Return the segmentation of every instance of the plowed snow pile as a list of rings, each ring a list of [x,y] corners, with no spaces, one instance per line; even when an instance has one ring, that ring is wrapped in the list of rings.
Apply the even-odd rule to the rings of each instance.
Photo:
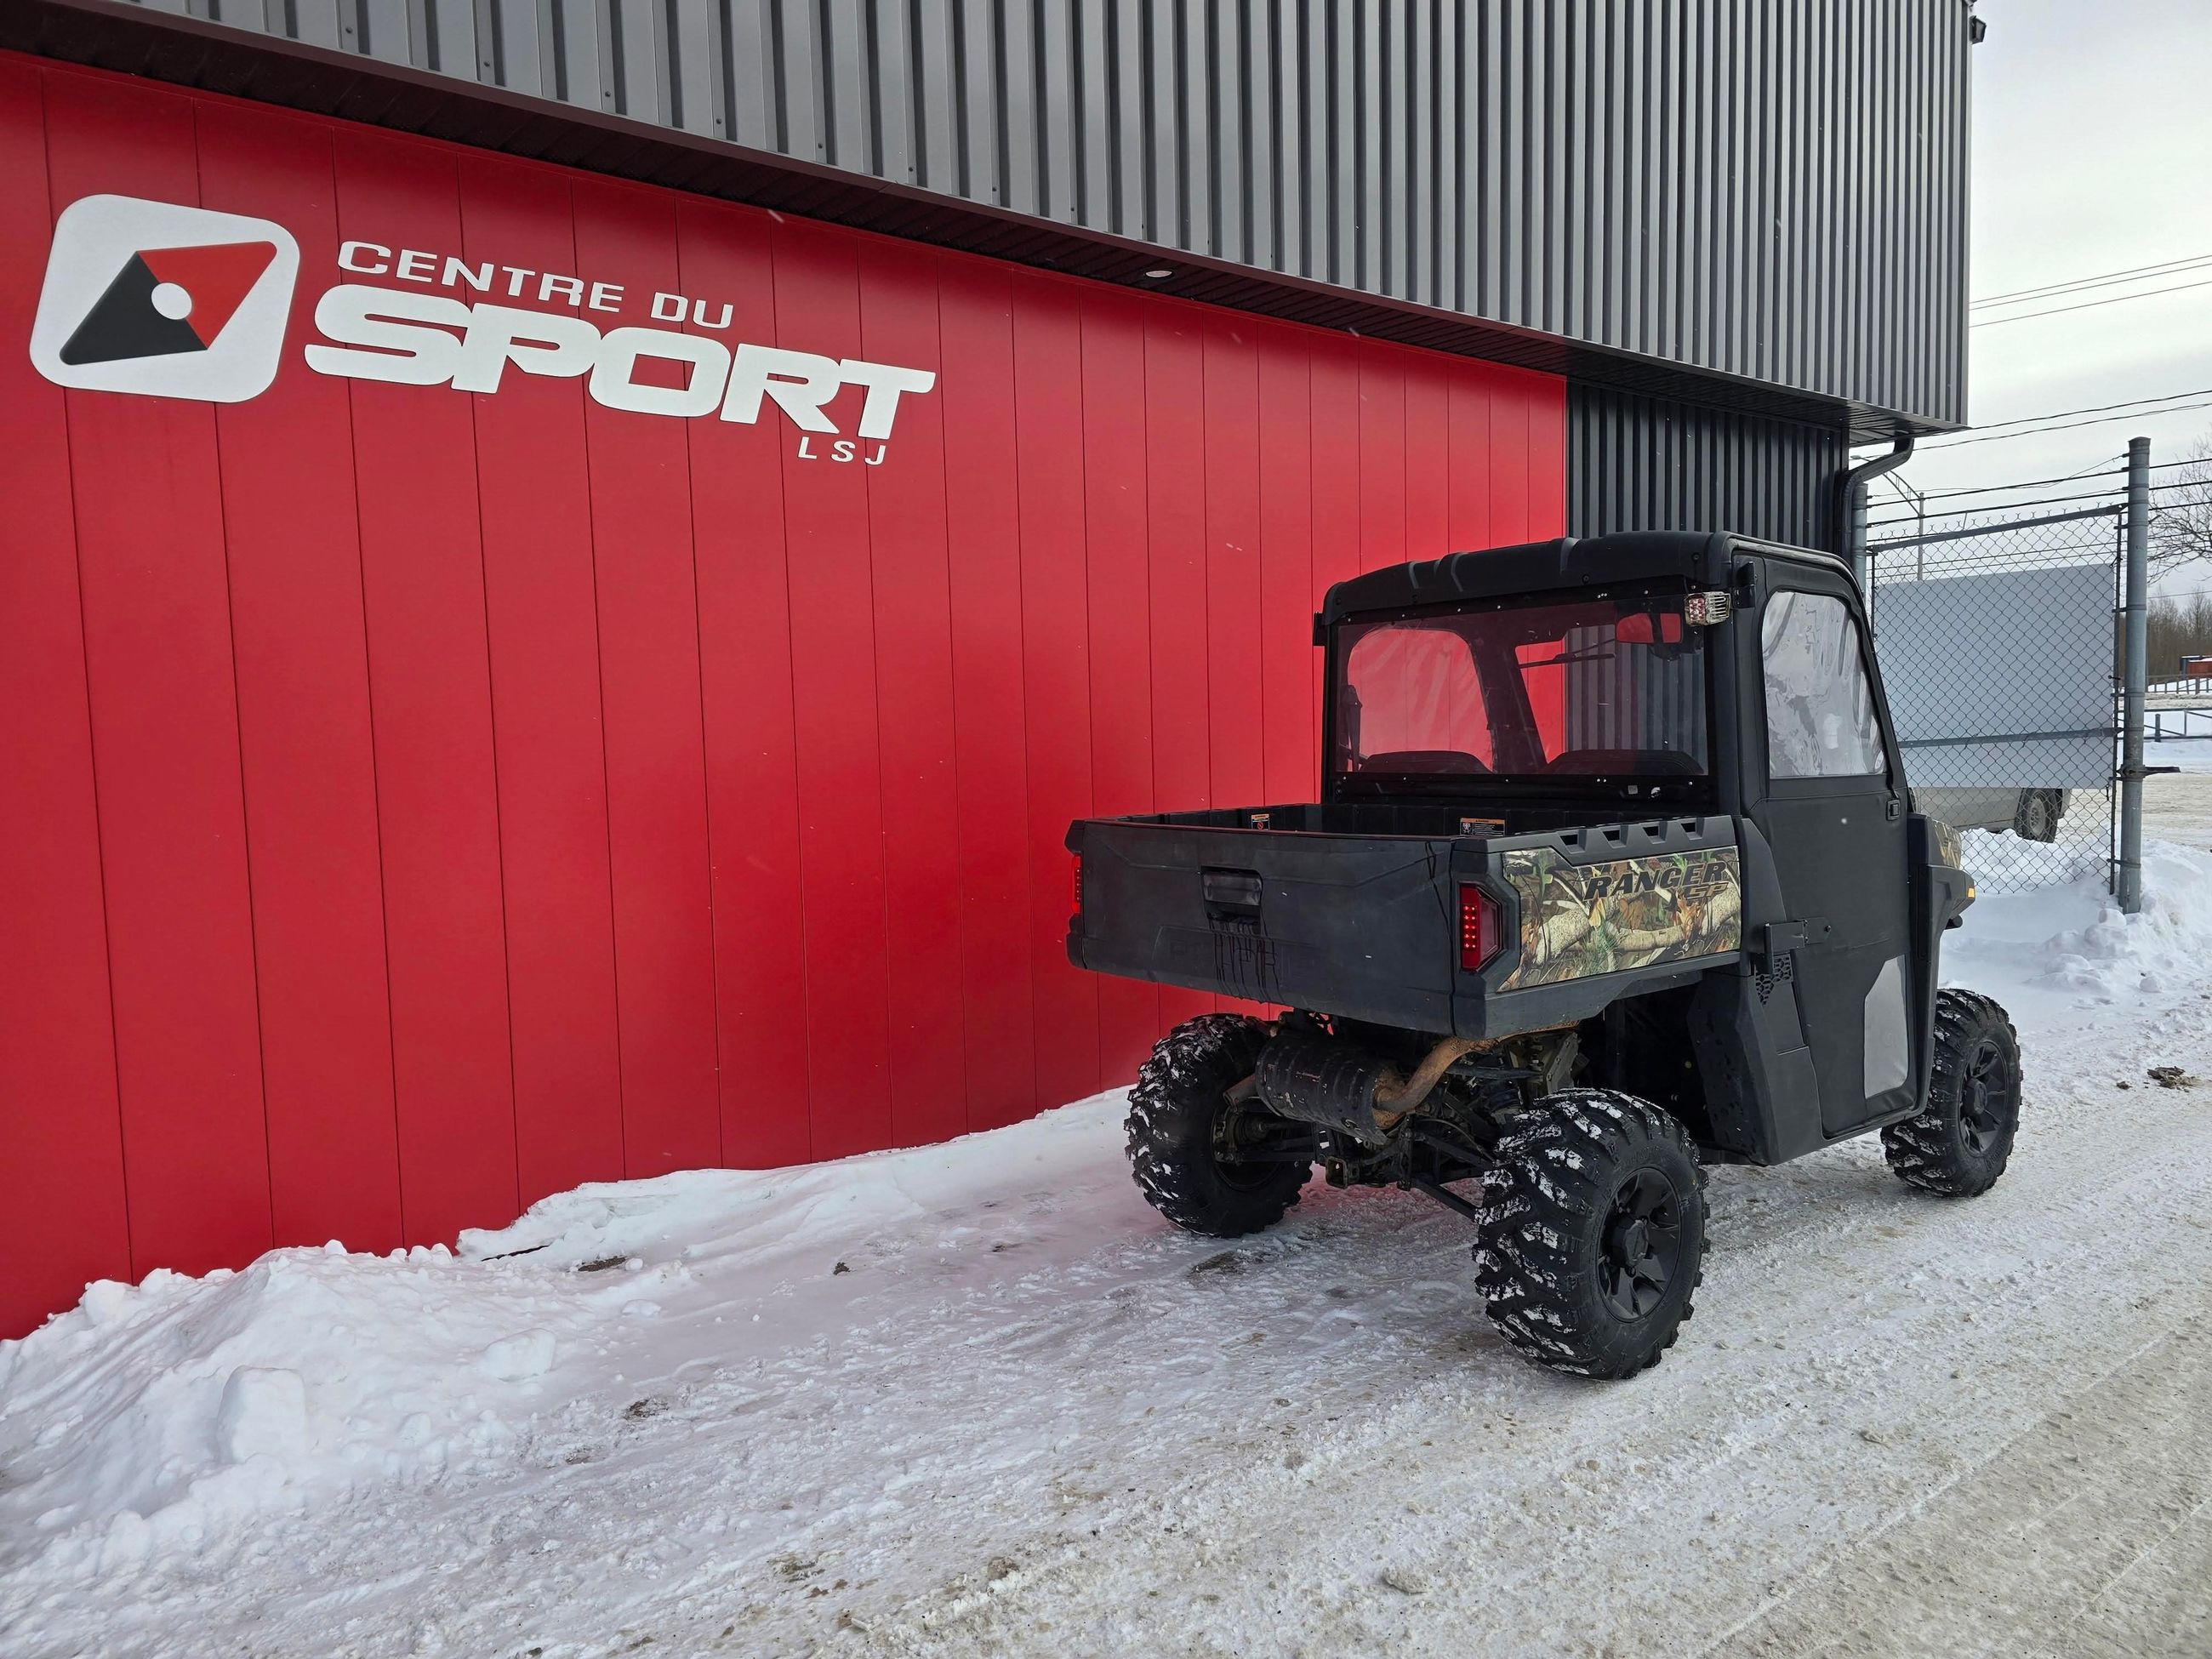
[[[92,1285],[77,1308],[0,1351],[0,1650],[9,1654],[614,1652],[650,1637],[661,1652],[896,1651],[1803,1651],[1795,1620],[1845,1652],[2146,1652],[2203,1593],[2212,1402],[2206,1347],[2212,1255],[2212,1091],[2159,1086],[2148,1066],[2212,1074],[2203,1011],[2212,983],[2212,854],[2154,848],[2146,915],[2121,918],[2094,885],[1982,900],[1946,945],[1946,978],[1996,994],[2020,1026],[2029,1073],[2027,1118],[2007,1180],[1983,1200],[1947,1205],[1895,1184],[1865,1140],[1776,1171],[1716,1170],[1712,1259],[1696,1317],[1658,1371],[1618,1389],[1571,1384],[1513,1362],[1474,1301],[1465,1224],[1413,1194],[1309,1191],[1281,1229],[1227,1246],[1169,1231],[1127,1182],[1115,1095],[947,1146],[786,1171],[703,1172],[577,1189],[451,1251],[277,1250],[241,1272]],[[1987,1574],[2025,1574],[2000,1596],[1955,1562],[1949,1592],[1876,1561],[1915,1527],[1984,1499],[2002,1519]],[[2142,1417],[2143,1468],[2113,1450],[2037,1475],[2072,1407],[2103,1389]],[[2085,1532],[2118,1541],[2073,1571]]]

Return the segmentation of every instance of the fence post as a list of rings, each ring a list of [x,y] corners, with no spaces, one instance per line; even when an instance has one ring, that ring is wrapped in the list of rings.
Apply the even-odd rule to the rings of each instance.
[[[2120,839],[2117,887],[2122,910],[2128,915],[2140,912],[2142,904],[2142,835],[2144,724],[2148,681],[2147,637],[2149,521],[2148,438],[2136,437],[2130,441],[2127,456],[2127,513],[2126,520]]]

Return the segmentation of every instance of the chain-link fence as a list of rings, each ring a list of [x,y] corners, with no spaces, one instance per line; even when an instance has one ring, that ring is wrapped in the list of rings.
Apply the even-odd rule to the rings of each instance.
[[[1917,807],[1966,832],[1966,863],[1985,892],[2013,892],[2092,878],[2109,883],[2114,870],[2120,708],[2116,628],[2124,565],[2124,498],[2117,491],[2108,501],[2054,512],[1990,519],[1927,533],[1869,541],[1867,588],[1883,677]]]

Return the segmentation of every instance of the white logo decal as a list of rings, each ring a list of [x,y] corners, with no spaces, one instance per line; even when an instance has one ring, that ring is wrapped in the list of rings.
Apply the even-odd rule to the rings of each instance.
[[[308,344],[308,366],[323,374],[487,393],[496,392],[509,365],[524,374],[586,379],[588,395],[607,407],[682,418],[716,414],[724,420],[749,423],[758,420],[763,398],[773,402],[803,432],[836,434],[841,431],[823,408],[847,384],[866,388],[854,435],[866,441],[889,439],[902,394],[933,389],[934,372],[748,343],[729,347],[708,336],[625,325],[605,331],[580,316],[462,301],[442,295],[346,283],[325,292],[315,309],[316,327],[336,345]],[[670,364],[672,385],[638,379],[639,364],[649,359]]]
[[[297,244],[287,230],[267,220],[118,196],[94,195],[73,202],[58,218],[31,341],[32,362],[47,380],[68,387],[223,403],[244,401],[267,389],[277,373],[299,260]]]
[[[322,374],[494,394],[507,371],[581,380],[590,398],[605,406],[642,414],[754,423],[769,402],[799,430],[799,458],[881,465],[903,394],[933,390],[935,372],[714,337],[731,329],[733,306],[672,293],[653,293],[645,312],[655,323],[691,323],[696,331],[592,321],[581,313],[621,313],[623,285],[349,239],[337,252],[341,280],[319,296],[313,322],[324,338],[304,347],[307,367]],[[74,202],[58,218],[30,347],[35,367],[63,386],[219,402],[244,401],[266,390],[277,374],[300,258],[295,238],[268,220],[105,194]],[[848,386],[864,392],[849,436],[828,408]],[[526,308],[500,302],[509,298],[568,310]]]

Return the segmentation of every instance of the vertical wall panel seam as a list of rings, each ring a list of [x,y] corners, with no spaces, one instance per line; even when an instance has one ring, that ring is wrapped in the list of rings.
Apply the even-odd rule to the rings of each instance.
[[[392,979],[388,873],[386,860],[383,793],[376,737],[374,660],[369,639],[366,538],[361,518],[362,495],[358,441],[354,404],[355,384],[349,380],[343,388],[347,414],[348,465],[353,476],[356,579],[362,598],[362,635],[364,697],[368,742],[369,778],[378,880],[379,937],[382,952],[387,1058],[392,1080],[393,1170],[401,1239],[409,1240],[404,1162],[401,1155],[398,1110],[399,1076],[398,1024]],[[334,147],[331,163],[333,218],[337,220],[339,188]]]
[[[1030,990],[1030,1107],[1060,1103],[1043,1102],[1040,1054],[1042,1048],[1036,989],[1040,970],[1033,949],[1036,899],[1032,871],[1034,848],[1030,799],[1035,782],[1029,766],[1033,720],[1027,672],[1029,620],[1025,603],[1027,584],[1024,562],[1023,476],[1021,464],[1021,356],[1019,349],[1018,293],[1010,276],[1006,289],[1010,409],[1014,429],[1014,453],[1012,458],[1014,544],[1014,609],[1017,653],[1022,690],[1022,747],[1024,770],[1021,843],[1023,848],[1019,909]]]
[[[588,509],[584,516],[584,531],[590,546],[593,653],[602,789],[602,820],[608,878],[606,920],[612,1019],[614,1030],[617,1126],[624,1172],[628,1176],[629,1144],[621,987],[622,968],[613,825],[613,798],[605,687],[606,672],[599,573],[599,526]],[[588,493],[591,473],[591,433],[587,410],[580,409],[578,418],[584,475]],[[576,208],[572,185],[563,191],[571,262],[576,261]]]
[[[1301,364],[1304,378],[1307,418],[1304,447],[1310,463],[1314,426],[1313,341],[1310,337],[1299,339]],[[1318,540],[1315,525],[1315,493],[1310,471],[1307,482],[1306,583],[1304,591],[1310,605],[1315,595],[1316,550]],[[1310,700],[1310,737],[1318,739],[1309,753],[1323,754],[1330,735],[1322,725],[1322,702],[1313,696],[1314,669],[1309,659],[1306,675]],[[1452,407],[1447,386],[1447,422]],[[1318,771],[1315,775],[1315,788],[1318,788]]]
[[[799,1021],[806,1065],[806,1121],[810,1161],[817,1156],[816,1086],[820,1073],[811,1035],[812,991],[805,882],[806,842],[801,811],[801,833],[794,837],[795,855],[793,879],[799,919],[798,952],[800,988]],[[794,803],[799,799],[801,766],[797,718],[799,706],[795,618],[791,595],[787,512],[780,522],[778,540],[784,568],[782,626],[793,648],[786,651],[787,688],[793,713],[791,789]],[[783,337],[778,309],[776,275],[781,220],[772,217],[764,232],[769,254],[765,300],[770,319],[771,337],[780,342]],[[788,499],[780,456],[777,465],[779,496]]]
[[[965,943],[966,907],[961,901],[960,886],[965,869],[961,809],[957,661],[959,654],[955,611],[951,510],[951,490],[941,416],[939,433],[939,466],[946,557],[944,561],[945,678],[949,723],[944,752],[948,756],[952,847],[952,962],[955,972],[964,977],[967,957]],[[933,258],[928,262],[929,313],[937,340],[936,361],[941,376],[944,363],[942,263]],[[963,990],[963,1018],[952,1022],[961,1056],[960,1103],[962,1121],[969,1126],[968,1034]]]
[[[503,801],[500,787],[498,724],[493,669],[488,563],[484,529],[480,442],[477,436],[477,398],[471,394],[467,402],[471,447],[470,470],[475,507],[476,551],[478,566],[478,597],[483,620],[484,654],[483,667],[488,740],[491,762],[491,799],[499,905],[503,1017],[507,1030],[512,1193],[511,1206],[520,1209],[521,1145],[514,1011],[514,994]],[[457,225],[464,214],[459,166],[456,160],[453,179],[454,210]]]
[[[94,714],[94,694],[82,542],[76,490],[76,465],[70,416],[71,393],[64,390],[61,397],[63,441],[67,470],[71,549],[80,632],[88,772],[91,793],[100,904],[103,979],[106,988],[114,1141],[121,1178],[125,1255],[133,1279],[143,1277],[139,1244],[131,1226],[130,1147],[122,1115],[123,1063],[114,981],[112,908],[109,893],[105,820],[101,808],[98,760],[98,733]],[[40,137],[46,172],[45,189],[49,222],[57,217],[52,168],[52,146],[48,98],[49,76],[38,76]]]
[[[892,890],[889,829],[883,804],[886,799],[882,704],[886,685],[881,658],[876,604],[878,576],[875,501],[864,474],[860,503],[862,516],[867,526],[868,604],[863,608],[869,632],[870,659],[877,694],[870,711],[877,778],[878,871],[884,896],[879,912],[884,965],[882,1014],[885,1040],[886,1118],[891,1145],[897,1145],[897,1073],[894,1009],[896,957],[890,932],[890,893]],[[854,332],[863,357],[867,352],[860,266],[856,247],[853,265]]]
[[[1097,653],[1093,649],[1090,581],[1091,526],[1088,511],[1089,460],[1085,436],[1086,408],[1082,301],[1079,296],[1074,304],[1075,336],[1078,486],[1076,498],[1081,525],[1079,544],[1083,557],[1081,639],[1085,647],[1084,751],[1086,760],[1085,814],[1096,815],[1097,767],[1095,678]],[[1100,975],[1083,975],[1091,1008],[1091,1019],[1098,1033],[1098,1069],[1092,1076],[1092,1092],[1103,1086],[1105,1037]],[[1038,898],[1033,890],[1030,899],[1033,911]],[[1049,1106],[1061,1103],[1041,1102],[1041,1105]]]
[[[510,1118],[510,1142],[514,1161],[513,1176],[517,1205],[520,1194],[520,1133],[514,1023],[514,992],[502,804],[499,782],[498,742],[489,620],[489,579],[484,560],[482,489],[476,490],[478,542],[479,597],[484,609],[486,651],[483,667],[488,735],[492,763],[491,791],[495,847],[497,852],[501,960],[502,1002],[507,1029]],[[472,397],[469,408],[472,456],[479,452],[476,434],[477,409]],[[472,473],[478,464],[471,460]]]
[[[252,1003],[258,1093],[260,1098],[264,1194],[268,1203],[268,1233],[272,1247],[275,1243],[275,1191],[272,1140],[269,1115],[265,1021],[264,1017],[259,918],[254,902],[251,820],[246,804],[247,787],[241,694],[239,678],[235,593],[228,504],[222,465],[222,443],[218,407],[211,404],[205,411],[215,464],[212,478],[222,552],[227,654],[233,703],[232,739],[236,750],[239,784],[237,801]],[[192,161],[196,205],[205,206],[199,131],[200,103],[186,100],[191,123]]]
[[[727,1115],[723,1108],[727,1060],[723,1049],[723,1027],[714,831],[713,772],[708,738],[705,607],[701,593],[698,514],[690,443],[687,435],[683,446],[684,466],[684,496],[687,519],[699,717],[700,784],[708,902],[707,928],[709,983],[709,1009],[715,1059],[714,1097],[719,1164],[730,1167],[730,1149],[726,1139]],[[675,251],[676,281],[680,291],[690,287],[684,273],[683,215],[672,210],[671,234]],[[602,720],[602,750],[604,764],[605,725]],[[619,1052],[617,1048],[617,1081],[619,1085]],[[594,613],[597,610],[595,571]]]

